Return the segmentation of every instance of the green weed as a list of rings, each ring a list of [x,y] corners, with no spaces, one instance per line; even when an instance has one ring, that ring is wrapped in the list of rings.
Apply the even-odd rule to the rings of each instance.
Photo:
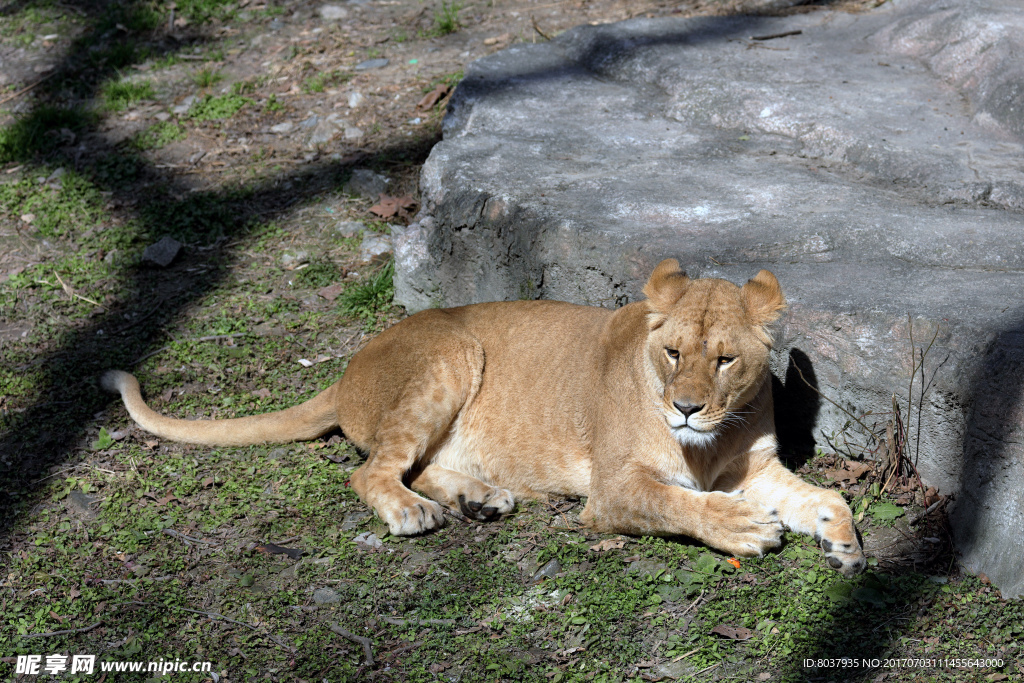
[[[193,82],[200,88],[208,88],[213,86],[223,80],[223,75],[211,68],[205,67],[194,74],[192,78]]]
[[[344,315],[359,319],[369,328],[376,324],[380,315],[392,305],[394,294],[393,278],[394,270],[394,261],[389,261],[384,267],[380,269],[364,282],[350,286],[338,298],[339,311]]]
[[[463,8],[462,3],[457,0],[450,2],[442,0],[441,4],[434,10],[434,33],[441,36],[450,34],[459,30],[462,26],[458,16],[459,11]]]
[[[34,156],[47,154],[74,138],[60,134],[63,128],[76,134],[92,123],[94,117],[80,108],[68,108],[51,105],[41,105],[28,114],[22,116],[9,125],[0,129],[0,163],[28,160]]]
[[[189,118],[196,121],[208,121],[229,118],[245,106],[254,102],[249,98],[232,94],[217,96],[209,95],[193,105],[188,114]]]
[[[284,107],[277,98],[275,94],[272,93],[267,99],[264,105],[264,110],[269,113],[273,113],[281,111],[285,108]]]
[[[151,82],[147,80],[133,82],[131,81],[114,80],[106,83],[102,86],[100,94],[106,109],[112,112],[119,112],[124,110],[139,101],[154,98],[156,93]]]
[[[321,93],[327,88],[346,82],[352,78],[352,75],[336,70],[329,72],[316,74],[304,80],[302,86],[303,91],[309,93]]]
[[[163,121],[156,123],[133,137],[130,143],[133,148],[142,151],[161,148],[175,141],[183,139],[188,135],[184,127],[172,121]]]

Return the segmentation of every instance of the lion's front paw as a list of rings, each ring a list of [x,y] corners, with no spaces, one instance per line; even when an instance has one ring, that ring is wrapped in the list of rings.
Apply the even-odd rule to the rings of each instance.
[[[708,538],[704,540],[714,547],[736,556],[749,557],[762,557],[767,551],[780,545],[783,529],[777,510],[771,509],[755,501],[746,499],[742,490],[729,493],[715,492],[708,494],[708,519],[709,531]]]
[[[459,493],[458,498],[458,503],[463,514],[472,519],[487,521],[495,518],[500,515],[510,513],[514,507],[514,498],[509,490],[484,485],[481,490],[468,493]]]
[[[851,515],[847,513],[838,515],[830,510],[824,510],[819,513],[815,539],[824,550],[827,563],[846,577],[851,577],[863,572],[867,563]]]
[[[444,526],[443,508],[438,504],[415,494],[410,493],[401,500],[390,500],[376,506],[378,514],[388,525],[391,535],[413,535],[422,533]]]

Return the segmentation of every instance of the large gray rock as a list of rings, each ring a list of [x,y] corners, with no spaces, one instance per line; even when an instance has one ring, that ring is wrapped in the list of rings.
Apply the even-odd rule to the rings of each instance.
[[[923,401],[920,375],[913,393],[914,456],[925,481],[956,497],[953,521],[966,567],[987,573],[1007,596],[1024,592],[1024,404],[1024,213],[1024,10],[1016,0],[904,0],[865,14],[819,12],[783,18],[761,17],[639,20],[569,31],[550,43],[516,46],[472,64],[450,103],[443,136],[422,171],[423,214],[405,230],[394,229],[397,299],[411,309],[488,300],[545,297],[614,307],[635,299],[652,267],[664,257],[677,256],[693,276],[719,276],[741,283],[765,266],[778,274],[791,303],[775,357],[780,403],[779,434],[792,449],[842,433],[849,417],[805,388],[794,365],[827,396],[871,424],[884,424],[894,396],[906,406],[912,361],[910,331],[919,350],[938,334],[925,360]],[[799,34],[764,41],[751,38],[800,30]]]

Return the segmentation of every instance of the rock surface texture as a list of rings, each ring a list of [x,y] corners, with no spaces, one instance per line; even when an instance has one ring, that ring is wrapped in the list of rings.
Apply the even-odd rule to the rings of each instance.
[[[903,0],[862,15],[820,11],[796,16],[641,20],[575,29],[546,44],[521,44],[472,64],[453,97],[443,135],[422,172],[424,209],[417,221],[395,236],[397,299],[411,309],[494,300],[544,297],[612,307],[639,298],[644,279],[663,257],[677,257],[691,275],[743,282],[764,266],[777,274],[790,300],[774,358],[780,399],[779,431],[788,448],[800,448],[842,434],[849,417],[807,389],[794,365],[828,397],[871,424],[884,425],[894,397],[906,408],[912,365],[935,336],[912,391],[912,452],[925,481],[954,496],[954,532],[967,568],[987,574],[1009,596],[1024,592],[1024,401],[1024,6],[1015,0]],[[811,414],[787,420],[787,409],[800,405]]]

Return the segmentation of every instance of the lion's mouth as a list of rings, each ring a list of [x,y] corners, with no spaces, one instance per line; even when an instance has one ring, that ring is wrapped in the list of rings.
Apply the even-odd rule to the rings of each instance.
[[[674,438],[683,445],[700,446],[709,446],[715,439],[716,435],[714,427],[710,428],[704,428],[698,424],[692,424],[695,416],[684,416],[674,412],[667,412],[665,417]]]
[[[689,446],[698,446],[705,447],[709,446],[714,442],[716,435],[715,430],[701,430],[688,425],[684,425],[671,428],[673,436],[679,443]]]

